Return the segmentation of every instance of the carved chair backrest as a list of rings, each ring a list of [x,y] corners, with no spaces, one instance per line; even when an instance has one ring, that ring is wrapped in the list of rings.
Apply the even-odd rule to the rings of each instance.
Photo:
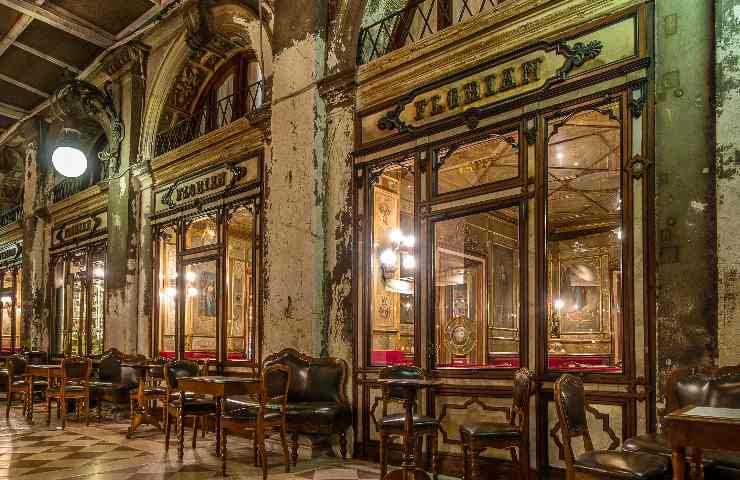
[[[403,365],[387,366],[381,370],[379,374],[379,379],[430,379],[428,373],[420,367]],[[401,403],[407,399],[407,390],[399,387],[395,387],[388,385],[383,385],[383,398],[382,413],[383,417],[388,416],[388,405],[391,403]],[[417,411],[417,405],[414,405],[414,411]]]
[[[735,408],[740,408],[740,365],[717,368],[680,368],[671,372],[666,382],[666,406],[668,413],[690,405]]]
[[[521,368],[515,372],[513,388],[513,405],[510,418],[511,425],[517,426],[523,431],[528,430],[530,400],[533,389],[533,374],[526,368]]]
[[[279,406],[281,413],[285,414],[287,407],[288,396],[292,380],[292,370],[285,365],[281,364],[272,364],[264,368],[261,373],[260,404],[260,413],[259,418],[263,417],[264,413],[268,411],[268,406]]]
[[[167,363],[164,368],[165,372],[165,376],[168,392],[175,392],[178,388],[178,378],[197,376],[201,374],[201,366],[194,362],[189,360],[180,360]]]
[[[73,384],[87,384],[90,379],[92,368],[92,360],[88,358],[76,356],[72,356],[63,358],[61,366],[62,385]]]
[[[6,365],[8,370],[8,374],[11,379],[14,377],[22,375],[26,372],[27,362],[21,355],[12,355],[6,359]]]
[[[572,472],[574,457],[572,446],[572,438],[584,437],[584,447],[587,452],[593,451],[593,444],[589,433],[586,412],[586,398],[582,379],[570,374],[564,374],[559,377],[555,384],[555,400],[560,427],[562,435],[565,454],[565,461],[568,472]]]
[[[39,365],[48,364],[48,353],[44,351],[28,351],[24,353],[27,362],[32,365]]]
[[[292,379],[288,395],[288,402],[333,402],[347,404],[346,386],[348,377],[348,367],[346,362],[342,359],[330,357],[311,357],[291,348],[286,348],[279,352],[271,355],[264,360],[263,368],[276,364],[286,365],[291,371]]]

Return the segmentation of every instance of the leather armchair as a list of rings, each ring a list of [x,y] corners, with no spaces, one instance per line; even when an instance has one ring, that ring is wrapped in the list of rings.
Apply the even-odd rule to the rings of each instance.
[[[138,386],[138,373],[133,367],[122,366],[124,362],[136,363],[146,361],[145,357],[141,355],[129,356],[112,347],[102,356],[97,369],[97,377],[90,382],[92,395],[96,402],[97,414],[97,421],[101,422],[101,407],[103,402],[109,402],[114,404],[116,419],[121,409],[129,406],[131,394]]]
[[[666,411],[671,412],[691,405],[724,408],[740,408],[740,366],[711,369],[684,368],[674,370],[667,379],[665,388],[666,400]],[[705,451],[703,457],[706,478],[719,480],[740,478],[740,455],[725,452]],[[629,438],[624,442],[623,450],[633,452],[645,452],[659,455],[671,458],[671,449],[666,438],[661,433],[652,433]]]
[[[348,375],[348,368],[345,360],[334,358],[316,358],[305,355],[291,348],[287,348],[264,359],[264,369],[275,364],[285,365],[291,370],[292,380],[289,391],[286,412],[286,430],[291,433],[292,461],[295,466],[298,458],[298,434],[339,435],[341,454],[345,459],[347,453],[346,432],[352,423],[352,409],[346,395],[346,387]],[[259,406],[258,402],[247,396],[234,396],[227,399],[226,410]]]
[[[637,452],[611,451],[598,451],[594,449],[588,428],[586,413],[586,399],[582,379],[566,373],[555,382],[555,401],[562,434],[565,453],[566,475],[567,480],[587,479],[591,480],[600,478],[607,479],[613,478],[643,480],[663,480],[670,470],[670,461],[661,456]],[[583,436],[585,452],[575,458],[572,446],[572,439]]]

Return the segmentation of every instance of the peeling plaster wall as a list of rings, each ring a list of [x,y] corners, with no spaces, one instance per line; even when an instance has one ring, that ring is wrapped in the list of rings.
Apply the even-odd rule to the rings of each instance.
[[[323,213],[325,162],[323,147],[325,116],[323,103],[318,94],[317,82],[323,76],[324,44],[322,29],[326,7],[318,0],[313,7],[296,9],[291,1],[279,0],[275,2],[276,19],[273,48],[274,52],[273,98],[271,124],[271,154],[265,158],[265,232],[263,236],[265,261],[263,352],[265,356],[289,346],[316,356],[320,350],[320,332],[323,315],[324,245]]]
[[[714,68],[712,64],[713,44],[713,2],[657,1],[655,5],[656,42],[655,67],[656,82],[655,131],[657,293],[657,332],[658,386],[663,385],[667,373],[674,367],[713,363],[716,359],[716,298],[714,133],[712,95]]]
[[[716,0],[715,14],[716,40],[716,121],[717,149],[716,153],[717,209],[718,299],[718,317],[719,365],[740,365],[740,234],[740,218],[737,213],[740,208],[740,0]]]

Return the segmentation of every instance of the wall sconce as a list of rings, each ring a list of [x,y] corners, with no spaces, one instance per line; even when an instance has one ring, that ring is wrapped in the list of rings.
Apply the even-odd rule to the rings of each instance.
[[[81,149],[81,134],[79,130],[68,128],[63,128],[61,137],[55,149],[52,154],[52,163],[56,171],[63,176],[76,178],[84,174],[87,168],[88,161],[86,155]]]
[[[394,229],[389,234],[391,246],[383,250],[380,254],[380,267],[387,290],[407,295],[413,294],[413,280],[409,278],[403,279],[399,279],[395,278],[400,266],[406,271],[415,269],[417,263],[415,258],[411,251],[415,244],[415,237],[412,235],[404,235],[402,231],[398,229]]]

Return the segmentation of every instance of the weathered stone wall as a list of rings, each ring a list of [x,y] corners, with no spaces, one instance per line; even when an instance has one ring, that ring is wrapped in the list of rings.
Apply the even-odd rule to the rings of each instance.
[[[714,68],[713,61],[713,13],[712,2],[657,1],[655,5],[655,75],[656,91],[655,124],[656,217],[657,293],[657,351],[658,387],[664,383],[665,376],[673,367],[713,363],[717,356],[716,333],[717,318],[716,313],[715,198],[713,106],[712,97]]]
[[[740,364],[740,234],[740,217],[737,212],[740,207],[740,0],[716,0],[715,14],[716,58],[716,142],[717,222],[718,290],[718,333],[720,365]]]

